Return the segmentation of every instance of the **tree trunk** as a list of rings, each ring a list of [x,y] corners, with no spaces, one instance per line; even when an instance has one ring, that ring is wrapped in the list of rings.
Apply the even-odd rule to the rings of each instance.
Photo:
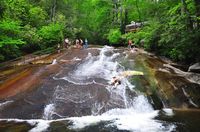
[[[138,0],[136,0],[136,6],[138,13],[139,20],[141,23],[141,14],[138,4]]]
[[[117,18],[118,20],[117,13],[117,1],[115,0],[113,0],[113,7],[112,11],[113,9],[112,14],[113,21],[112,21],[114,25],[117,23]]]
[[[56,10],[56,6],[57,0],[53,0],[52,6],[51,9],[51,13],[50,18],[51,22],[55,22],[55,18]]]
[[[193,29],[193,22],[192,22],[190,14],[187,8],[187,5],[185,0],[181,0],[182,4],[183,4],[182,13],[186,15],[186,22],[187,26],[189,29]]]

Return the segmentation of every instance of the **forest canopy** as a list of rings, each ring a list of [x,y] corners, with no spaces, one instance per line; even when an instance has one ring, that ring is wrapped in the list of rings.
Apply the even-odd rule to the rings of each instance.
[[[127,46],[127,41],[130,39],[139,46],[143,47],[147,50],[153,51],[158,54],[168,57],[174,60],[188,63],[192,63],[200,60],[198,53],[200,50],[200,27],[200,4],[199,0],[0,0],[0,62],[16,58],[20,56],[40,50],[44,50],[53,47],[59,43],[63,43],[64,38],[67,37],[73,40],[76,38],[87,38],[90,43],[103,45],[106,44]],[[143,23],[142,27],[136,32],[125,32],[125,26],[133,21]],[[142,40],[144,43],[140,44]]]

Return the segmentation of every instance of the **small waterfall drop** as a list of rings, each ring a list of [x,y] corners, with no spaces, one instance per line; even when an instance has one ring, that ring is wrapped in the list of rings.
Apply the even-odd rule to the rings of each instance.
[[[57,64],[57,60],[55,59],[54,58],[51,65]]]
[[[55,108],[54,104],[49,104],[45,106],[43,115],[43,119],[48,120],[52,119],[52,114],[53,116]]]

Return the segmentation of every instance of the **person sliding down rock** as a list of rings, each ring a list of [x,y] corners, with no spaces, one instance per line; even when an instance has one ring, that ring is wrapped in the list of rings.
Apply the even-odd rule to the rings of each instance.
[[[111,85],[114,85],[115,87],[121,84],[121,81],[119,80],[122,80],[118,77],[113,77],[111,80]]]
[[[140,75],[144,75],[143,72],[139,71],[125,71],[123,72],[116,77],[116,76],[111,79],[111,85],[114,85],[115,87],[121,84],[121,80],[124,78],[129,77],[127,76]]]

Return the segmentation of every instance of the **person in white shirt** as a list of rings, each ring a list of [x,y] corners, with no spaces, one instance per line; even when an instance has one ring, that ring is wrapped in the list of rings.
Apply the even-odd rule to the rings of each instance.
[[[66,49],[69,45],[69,39],[67,38],[64,40],[65,44]]]

